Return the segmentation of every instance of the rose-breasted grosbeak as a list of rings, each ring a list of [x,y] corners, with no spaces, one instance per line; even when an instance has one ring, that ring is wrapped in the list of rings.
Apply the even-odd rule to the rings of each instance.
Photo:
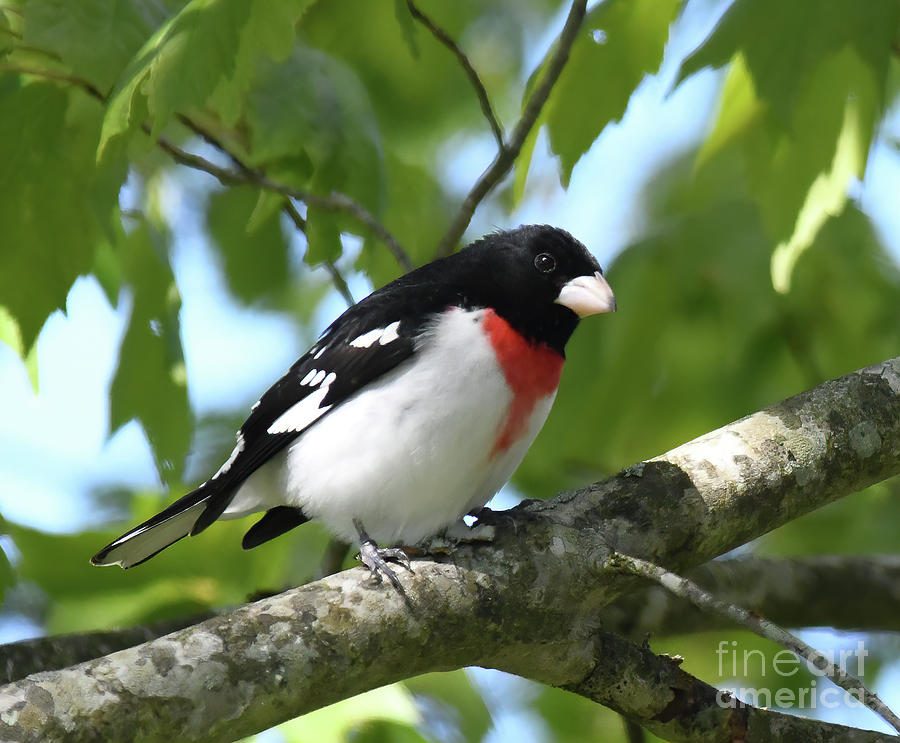
[[[211,479],[110,544],[91,558],[94,565],[136,566],[183,537],[198,534],[216,520],[266,511],[244,536],[243,545],[248,550],[313,518],[347,541],[359,540],[364,564],[396,580],[383,558],[404,559],[396,550],[377,549],[375,541],[413,544],[483,506],[512,475],[547,417],[558,387],[565,345],[581,317],[616,310],[615,298],[594,257],[566,231],[547,226],[527,226],[486,236],[456,254],[433,262],[393,281],[347,310],[256,404],[238,433],[233,453]]]

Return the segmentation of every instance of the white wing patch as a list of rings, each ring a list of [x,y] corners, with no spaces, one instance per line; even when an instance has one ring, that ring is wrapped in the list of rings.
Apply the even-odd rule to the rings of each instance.
[[[351,347],[360,348],[369,348],[377,342],[381,345],[385,345],[399,338],[398,330],[400,323],[398,320],[385,327],[373,329],[353,339],[349,344]]]
[[[400,323],[398,320],[385,327],[379,339],[379,345],[386,345],[391,342],[398,339],[399,335],[398,331]]]
[[[359,348],[368,348],[378,341],[384,331],[384,328],[376,328],[355,338],[348,344],[352,347]]]
[[[337,378],[334,372],[327,374],[320,370],[315,375],[312,386],[320,385],[318,389],[295,404],[275,420],[267,430],[267,434],[277,434],[301,431],[306,428],[327,411],[331,406],[319,407],[327,394],[330,386]]]

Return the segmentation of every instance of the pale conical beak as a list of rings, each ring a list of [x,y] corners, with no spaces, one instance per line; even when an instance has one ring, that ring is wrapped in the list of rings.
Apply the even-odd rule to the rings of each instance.
[[[616,311],[616,300],[612,289],[599,271],[592,276],[579,276],[566,283],[561,289],[555,303],[568,307],[580,317],[584,317],[596,314]]]

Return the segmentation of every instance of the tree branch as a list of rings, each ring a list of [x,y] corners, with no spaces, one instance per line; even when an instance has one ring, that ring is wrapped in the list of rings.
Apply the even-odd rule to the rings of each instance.
[[[817,555],[803,558],[744,558],[713,561],[687,572],[687,577],[726,601],[739,603],[759,614],[788,627],[827,626],[845,630],[878,631],[900,631],[900,555],[882,555],[866,557]],[[688,602],[657,586],[649,586],[644,590],[631,591],[602,610],[603,627],[638,642],[648,635],[670,635],[712,630],[735,625],[719,616],[702,612]]]
[[[787,559],[747,558],[711,561],[687,573],[690,578],[727,601],[742,602],[746,607],[783,625],[794,627],[825,625],[845,630],[900,631],[900,555],[884,555],[866,558],[841,555]],[[133,646],[196,623],[201,620],[196,615],[143,626],[30,639],[0,646],[0,680],[6,684],[37,672],[56,670]],[[734,625],[702,611],[658,586],[649,586],[644,590],[633,589],[600,610],[600,624],[606,629],[639,643],[649,635],[658,636],[719,629]],[[331,540],[318,575],[322,577],[338,571],[350,546],[338,540]]]
[[[262,172],[242,166],[235,169],[222,167],[200,156],[182,150],[161,136],[156,144],[176,162],[212,175],[224,185],[252,184],[269,191],[297,200],[326,211],[341,211],[349,214],[366,226],[382,240],[400,265],[407,271],[414,268],[412,261],[390,232],[369,212],[361,205],[342,193],[333,190],[329,196],[325,197],[272,180]]]
[[[501,147],[492,163],[479,178],[466,197],[453,221],[438,246],[434,257],[442,257],[451,254],[468,226],[476,208],[485,197],[506,175],[514,163],[568,59],[569,53],[580,29],[586,13],[586,0],[574,0],[562,31],[556,42],[556,50],[552,55],[541,78],[525,106],[522,114],[514,129],[506,147]]]
[[[610,557],[609,564],[613,569],[619,569],[655,581],[672,593],[691,602],[702,610],[722,616],[783,647],[819,670],[834,683],[877,714],[900,733],[900,718],[858,679],[844,668],[828,660],[826,656],[768,619],[754,615],[739,606],[722,601],[687,579],[650,562],[619,553],[615,553]]]
[[[414,4],[413,0],[407,0],[407,6],[413,18],[426,27],[435,38],[455,55],[476,93],[482,112],[490,127],[498,146],[498,150],[502,152],[505,148],[503,129],[495,114],[488,94],[477,72],[466,55],[445,30],[438,26]]]
[[[198,623],[214,615],[210,613],[201,615],[193,615],[124,629],[68,634],[24,640],[0,646],[0,677],[6,683],[23,678],[34,673],[60,669],[90,660],[152,640],[175,631]]]
[[[619,712],[667,741],[683,741],[687,743],[712,743],[749,741],[755,743],[881,743],[900,741],[900,737],[823,722],[748,705],[692,676],[680,668],[681,658],[656,655],[649,650],[606,632],[598,632],[596,639],[597,664],[583,680],[564,688]]]
[[[634,583],[606,565],[613,551],[623,551],[678,570],[701,563],[842,496],[900,472],[900,357],[826,383],[578,491],[564,493],[551,500],[526,502],[511,512],[517,528],[480,527],[467,542],[431,541],[432,559],[415,560],[413,573],[398,574],[414,612],[389,585],[371,586],[366,569],[355,568],[130,649],[59,671],[35,675],[0,688],[0,737],[24,741],[131,739],[169,741],[174,726],[185,741],[233,740],[362,691],[424,672],[477,665],[497,668],[559,686],[588,689],[628,715],[623,694],[653,719],[664,720],[679,693],[645,677],[641,685],[611,690],[601,683],[608,664],[594,653],[598,612]],[[757,713],[774,720],[774,712]]]

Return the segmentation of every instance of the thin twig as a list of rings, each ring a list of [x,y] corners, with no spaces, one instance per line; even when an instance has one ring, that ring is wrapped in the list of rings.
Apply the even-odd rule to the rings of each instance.
[[[222,142],[207,130],[187,117],[179,114],[179,120],[192,131],[231,159],[239,172],[235,174],[242,182],[255,184],[263,188],[298,200],[327,211],[344,211],[373,231],[384,243],[402,268],[406,271],[412,270],[414,265],[410,257],[396,239],[379,220],[360,204],[347,195],[337,191],[332,191],[329,196],[325,197],[290,187],[285,184],[271,180],[265,173],[246,164]],[[222,180],[218,174],[206,170],[211,174]],[[197,156],[188,155],[191,159]],[[198,169],[207,170],[203,166]]]
[[[330,211],[342,211],[348,213],[375,233],[386,246],[400,266],[406,271],[410,271],[416,268],[412,260],[396,239],[379,220],[360,204],[341,192],[333,191],[326,198],[304,192],[297,191],[299,195],[294,197],[316,207]],[[265,178],[261,185],[268,183],[268,187],[276,191],[280,184],[273,184]],[[293,189],[285,192],[290,193]]]
[[[648,561],[614,552],[608,563],[610,567],[655,581],[672,593],[689,601],[702,610],[709,611],[745,627],[755,633],[784,647],[819,670],[833,682],[864,704],[900,732],[900,718],[856,677],[831,662],[820,652],[805,643],[800,639],[772,622],[735,605],[718,599],[691,581]]]
[[[0,70],[26,75],[31,75],[37,77],[64,82],[79,88],[101,102],[105,102],[106,97],[98,88],[88,81],[80,77],[59,71],[39,69],[20,65],[1,65]]]
[[[454,54],[468,77],[477,95],[482,112],[491,129],[500,151],[505,150],[504,133],[502,127],[493,109],[490,99],[483,83],[467,56],[445,30],[438,26],[414,4],[413,0],[407,0],[407,5],[413,18],[425,26],[434,37]]]
[[[230,158],[240,170],[249,174],[253,172],[249,165],[245,164],[238,156],[228,149],[224,143],[207,129],[196,122],[186,115],[179,113],[175,113],[177,120],[193,133]]]
[[[498,184],[511,168],[563,69],[569,57],[569,53],[584,19],[586,10],[586,0],[574,0],[564,26],[556,43],[556,49],[551,57],[541,78],[525,106],[522,114],[513,131],[506,148],[499,150],[494,160],[468,193],[457,214],[438,246],[434,257],[442,257],[452,253],[469,224],[476,208],[489,192]]]
[[[327,211],[342,211],[350,214],[373,231],[386,245],[400,265],[406,270],[411,270],[414,266],[410,258],[389,231],[364,207],[343,193],[332,191],[329,196],[322,196],[269,179],[264,173],[252,170],[247,171],[221,167],[202,157],[181,149],[163,138],[159,138],[158,145],[177,162],[195,169],[204,171],[218,179],[224,185],[255,184],[265,189]]]
[[[355,302],[345,279],[335,263],[331,260],[327,260],[324,265],[329,274],[335,287],[345,300],[349,306],[352,306]],[[282,208],[285,213],[291,218],[297,230],[305,235],[306,233],[306,221],[297,209],[291,199],[286,198]]]
[[[238,170],[243,181],[255,184],[267,190],[273,191],[328,211],[344,211],[371,229],[384,243],[402,268],[407,272],[415,267],[409,256],[393,235],[384,226],[380,221],[360,204],[347,195],[334,190],[327,198],[293,188],[272,180],[261,171],[246,164],[221,141],[210,132],[186,116],[178,115],[179,120],[193,132],[230,158]]]

